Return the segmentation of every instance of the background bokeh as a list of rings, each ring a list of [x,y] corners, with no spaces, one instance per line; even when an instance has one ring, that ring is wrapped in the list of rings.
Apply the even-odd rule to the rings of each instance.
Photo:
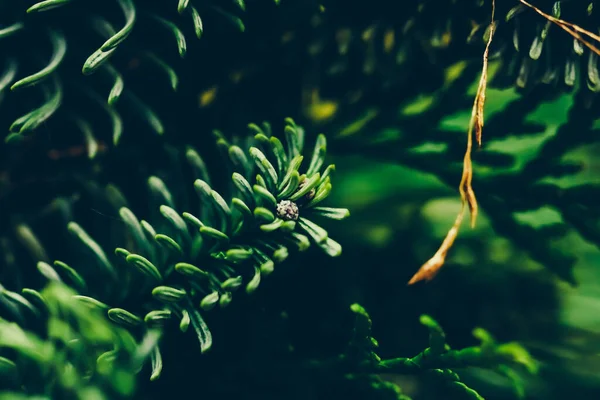
[[[107,183],[118,185],[140,217],[150,214],[145,187],[147,177],[156,173],[181,195],[187,190],[174,149],[192,144],[207,162],[218,188],[227,175],[210,131],[218,129],[228,137],[245,137],[248,122],[272,121],[275,133],[281,130],[284,118],[290,116],[306,129],[308,143],[323,131],[328,137],[329,162],[337,164],[329,204],[350,208],[350,219],[322,224],[343,247],[342,257],[331,259],[315,249],[292,257],[264,282],[256,295],[208,317],[216,341],[211,352],[199,358],[192,334],[168,341],[163,350],[165,370],[158,382],[142,382],[139,397],[161,399],[171,395],[223,399],[281,399],[372,398],[360,381],[337,380],[300,367],[304,362],[329,358],[342,352],[351,334],[353,319],[348,306],[358,301],[370,314],[382,357],[414,356],[427,346],[428,331],[419,322],[420,314],[431,314],[445,330],[454,349],[476,344],[472,329],[482,326],[501,341],[519,341],[542,363],[538,375],[523,374],[528,399],[595,399],[600,393],[600,286],[597,189],[599,183],[597,100],[585,91],[583,80],[570,92],[554,85],[514,86],[505,78],[510,60],[502,51],[503,30],[491,56],[482,149],[474,149],[474,188],[482,208],[474,230],[465,223],[442,271],[432,282],[406,286],[411,276],[436,251],[460,208],[458,188],[471,108],[481,67],[482,40],[465,43],[472,27],[460,15],[473,9],[473,20],[485,26],[489,13],[467,1],[438,11],[405,4],[401,11],[383,2],[281,2],[280,8],[249,1],[243,35],[209,17],[202,41],[190,41],[185,61],[176,59],[174,41],[144,23],[131,37],[131,50],[114,56],[130,88],[156,111],[166,129],[161,137],[150,130],[145,120],[125,114],[126,128],[119,147],[111,145],[111,132],[102,113],[83,106],[75,90],[65,90],[65,105],[85,109],[103,151],[91,161],[83,152],[66,152],[87,145],[62,113],[14,147],[2,147],[0,178],[0,243],[4,255],[0,279],[6,287],[17,288],[42,282],[34,273],[37,259],[69,259],[72,251],[65,225],[74,218],[105,245],[123,224],[101,193]],[[489,370],[470,369],[460,372],[462,378],[488,400],[515,399],[511,381]],[[414,399],[453,399],[454,394],[419,376],[388,376]],[[140,50],[148,48],[173,62],[181,81],[178,92],[170,92],[165,78],[145,62]],[[78,68],[97,44],[83,36],[73,40],[73,65]],[[77,7],[53,16],[56,26],[67,20],[67,35],[78,36]],[[4,100],[0,113],[1,124],[13,120],[24,103]],[[23,224],[34,231],[46,249],[32,248],[24,237]],[[171,15],[160,2],[148,2],[150,10]],[[63,78],[78,75],[77,68],[63,69]],[[117,11],[100,7],[109,20]],[[554,41],[573,41],[554,32]],[[455,22],[451,29],[439,15]],[[79,77],[67,82],[77,87]]]

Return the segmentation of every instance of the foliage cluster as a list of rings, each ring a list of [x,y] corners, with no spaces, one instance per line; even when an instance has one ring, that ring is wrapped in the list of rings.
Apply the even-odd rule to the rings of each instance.
[[[326,395],[389,399],[436,398],[524,398],[551,361],[536,348],[556,327],[554,290],[559,279],[575,285],[577,254],[556,244],[575,234],[599,246],[598,186],[590,178],[590,166],[573,155],[588,156],[598,136],[595,93],[600,89],[596,44],[595,1],[458,1],[374,2],[246,0],[112,1],[55,0],[17,2],[0,0],[0,123],[7,133],[0,152],[0,283],[0,399],[86,399],[149,398],[178,390],[212,398],[320,398]],[[484,219],[474,238],[467,230],[460,234],[440,277],[428,288],[403,288],[417,267],[434,253],[441,235],[422,221],[424,205],[432,199],[452,197],[462,174],[465,139],[483,53],[491,32],[483,147],[473,151],[473,185]],[[531,272],[531,296],[505,312],[497,302],[471,313],[473,285],[503,297]],[[405,179],[376,163],[374,176],[352,185],[353,171],[376,162],[410,169]],[[488,277],[490,267],[503,267],[502,288]],[[456,304],[444,297],[453,278],[459,286]],[[547,211],[556,217],[552,223],[536,223],[534,216]],[[508,240],[502,256],[492,249],[500,235]],[[385,220],[382,229],[372,227],[375,212]],[[489,384],[490,376],[501,376],[507,384]],[[422,381],[428,389],[411,390],[411,383]],[[460,346],[449,346],[444,327]],[[399,185],[402,195],[384,197]],[[506,332],[520,326],[527,335]],[[510,386],[509,396],[496,394]]]

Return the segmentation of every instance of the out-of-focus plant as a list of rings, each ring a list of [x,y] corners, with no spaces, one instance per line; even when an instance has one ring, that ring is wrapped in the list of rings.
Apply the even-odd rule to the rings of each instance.
[[[135,373],[156,346],[159,336],[157,332],[151,330],[139,344],[126,330],[114,326],[102,315],[77,301],[73,290],[61,283],[52,283],[39,292],[32,289],[25,289],[21,294],[1,288],[0,298],[3,308],[16,322],[0,318],[0,381],[3,385],[0,394],[1,399],[52,398],[95,399],[126,398],[132,395],[135,387]]]

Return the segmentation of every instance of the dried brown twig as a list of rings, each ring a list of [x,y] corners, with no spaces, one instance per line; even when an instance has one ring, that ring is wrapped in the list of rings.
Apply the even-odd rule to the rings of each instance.
[[[600,36],[586,30],[574,24],[554,17],[542,11],[538,8],[524,0],[519,0],[522,4],[532,9],[539,14],[548,20],[554,23],[567,32],[582,43],[592,51],[598,55],[600,55],[600,50],[590,43],[581,37],[580,33],[600,43]]]
[[[471,158],[472,144],[472,134],[474,128],[478,145],[481,146],[483,125],[484,121],[483,112],[485,101],[485,93],[487,85],[487,71],[489,50],[495,29],[494,19],[495,9],[495,0],[492,0],[492,21],[490,25],[490,35],[483,56],[482,72],[472,111],[467,138],[467,147],[463,163],[463,172],[459,189],[462,202],[461,209],[452,227],[447,234],[442,244],[434,256],[427,261],[409,281],[409,285],[422,280],[431,280],[444,264],[448,251],[452,246],[457,236],[464,217],[465,205],[468,205],[471,216],[471,226],[474,227],[478,211],[477,201],[472,186],[472,179],[473,175]],[[600,50],[581,36],[583,35],[600,43],[600,37],[572,23],[554,17],[542,11],[538,8],[524,0],[519,0],[520,3],[530,8],[548,20],[557,25],[598,55],[600,55]]]
[[[495,0],[492,0],[492,7],[490,29],[489,37],[483,55],[483,59],[482,72],[472,110],[467,136],[467,146],[463,162],[463,169],[462,178],[459,187],[462,202],[461,209],[458,214],[453,225],[447,234],[442,244],[434,256],[425,263],[421,267],[408,283],[410,285],[422,280],[431,280],[437,273],[444,264],[448,251],[452,246],[457,236],[465,214],[465,206],[468,205],[471,217],[471,226],[474,227],[478,213],[478,207],[476,197],[472,185],[473,173],[471,155],[473,130],[475,130],[476,140],[481,147],[482,139],[482,131],[484,123],[484,114],[485,94],[487,86],[487,78],[489,49],[492,41],[495,30],[495,24],[494,20],[495,12]]]

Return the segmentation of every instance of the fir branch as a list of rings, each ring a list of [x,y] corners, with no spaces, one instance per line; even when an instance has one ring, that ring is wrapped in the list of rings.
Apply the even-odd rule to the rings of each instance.
[[[87,257],[83,268],[81,261],[54,262],[54,266],[41,261],[37,267],[48,280],[64,282],[80,290],[77,297],[82,303],[105,314],[112,322],[129,330],[140,340],[144,333],[154,329],[161,331],[168,325],[175,324],[184,332],[191,326],[198,339],[201,353],[209,350],[213,342],[212,334],[205,320],[206,313],[215,308],[225,308],[243,289],[248,296],[259,287],[262,279],[272,273],[276,265],[287,259],[291,250],[304,251],[313,242],[331,257],[341,255],[341,245],[329,237],[327,231],[315,222],[313,218],[343,219],[349,216],[349,210],[321,206],[331,191],[332,165],[325,167],[326,140],[324,135],[320,135],[304,163],[304,129],[288,118],[285,125],[286,140],[282,142],[261,127],[246,151],[229,143],[223,135],[218,135],[232,161],[234,171],[229,192],[225,197],[212,188],[202,160],[194,150],[187,149],[187,161],[198,176],[193,185],[200,204],[199,214],[177,211],[179,201],[161,179],[155,176],[148,179],[149,189],[160,205],[153,209],[159,216],[148,221],[140,220],[133,211],[119,204],[119,215],[125,226],[125,234],[130,240],[114,250],[114,258],[80,225],[73,221],[67,224],[80,253]],[[157,350],[151,353],[154,367],[151,380],[158,378],[162,364]],[[91,276],[101,276],[102,285],[89,280]],[[126,309],[120,307],[121,303],[134,305]],[[112,195],[118,193],[113,186]],[[122,271],[120,265],[129,267]]]
[[[318,368],[325,367],[330,370],[352,371],[353,375],[358,372],[365,374],[422,374],[430,379],[439,380],[469,399],[483,399],[478,393],[461,382],[459,376],[454,370],[474,367],[494,370],[513,379],[517,392],[521,394],[521,387],[516,370],[523,367],[528,374],[536,374],[540,366],[521,345],[514,343],[498,344],[489,333],[480,328],[474,329],[474,336],[481,340],[481,345],[454,350],[446,343],[445,333],[435,320],[426,315],[421,315],[421,323],[429,329],[429,347],[413,357],[401,357],[389,359],[381,359],[375,351],[379,344],[371,335],[371,321],[367,312],[359,304],[353,304],[350,309],[356,314],[354,335],[345,354],[341,355],[338,359],[323,363],[316,362],[312,364]]]
[[[245,26],[241,18],[233,13],[245,11],[245,2],[237,3],[236,11],[216,6],[214,1],[203,1],[195,6],[189,1],[176,2],[172,7],[178,11],[179,20],[168,19],[169,10],[165,7],[155,11],[147,1],[117,0],[111,2],[93,2],[87,6],[81,6],[80,2],[72,0],[45,0],[27,7],[17,3],[8,6],[7,15],[23,15],[22,20],[0,29],[0,40],[8,43],[6,62],[8,67],[0,73],[0,93],[9,84],[11,93],[36,85],[40,86],[48,100],[44,106],[26,113],[12,124],[7,142],[22,139],[23,135],[37,129],[41,123],[51,119],[62,107],[71,103],[74,96],[66,89],[68,82],[76,81],[78,86],[95,98],[107,98],[101,105],[113,120],[121,120],[121,110],[117,110],[116,103],[123,91],[126,95],[125,102],[138,112],[138,117],[149,122],[150,127],[160,135],[164,132],[163,123],[145,102],[125,86],[122,68],[111,64],[111,60],[118,52],[120,57],[131,58],[137,56],[140,38],[132,38],[137,26],[147,22],[157,26],[175,38],[174,42],[181,57],[187,53],[185,26],[189,23],[198,39],[203,35],[203,23],[199,11],[217,19],[233,21],[240,27]],[[48,37],[52,46],[52,56],[37,72],[25,77],[20,76],[23,72],[31,69],[27,59],[32,41],[38,44],[40,36]],[[72,65],[73,55],[81,50],[75,46],[74,34],[79,39],[87,36],[89,27],[101,36],[103,41],[93,53],[89,55],[80,67]],[[177,77],[175,67],[160,57],[156,44],[150,44],[147,59],[156,64],[169,75],[172,91],[177,89]],[[100,16],[108,3],[120,7],[124,22],[118,29]],[[99,70],[113,78],[113,87],[105,93],[97,90],[90,75],[95,75]],[[71,22],[74,17],[79,21],[92,21],[88,25],[76,31],[72,29]],[[43,84],[52,80],[52,96]],[[74,67],[80,69],[82,76],[77,77],[72,72]],[[115,132],[112,143],[117,144],[120,133]]]

